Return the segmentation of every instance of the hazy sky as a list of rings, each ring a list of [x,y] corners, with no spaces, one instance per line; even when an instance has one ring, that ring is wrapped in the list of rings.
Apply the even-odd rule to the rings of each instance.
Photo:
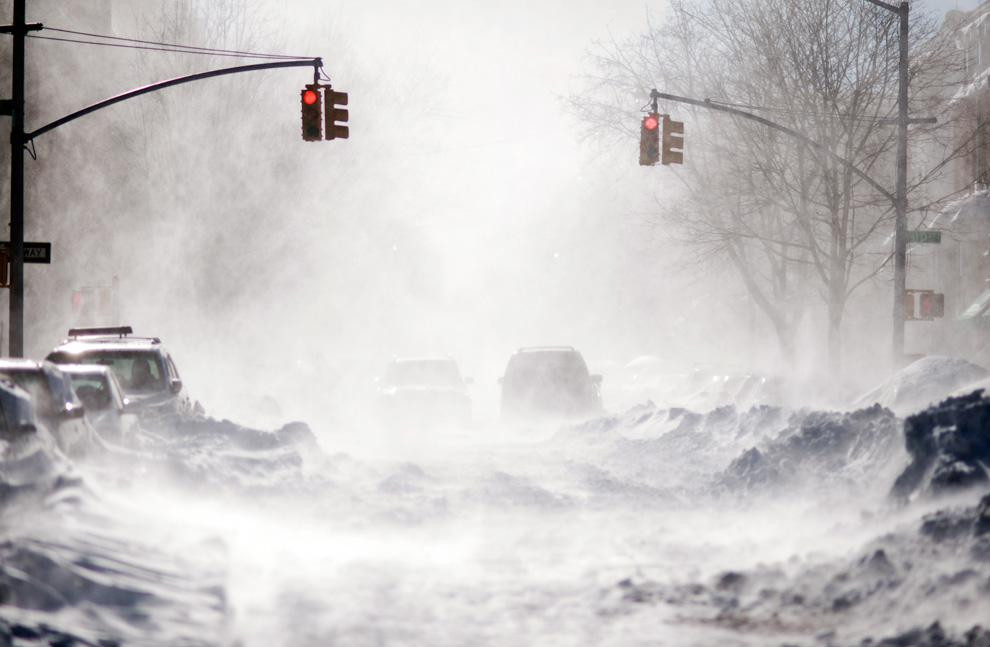
[[[302,347],[325,341],[333,358],[350,353],[376,366],[391,354],[451,353],[490,387],[510,352],[521,345],[574,344],[595,364],[622,363],[639,354],[665,352],[667,357],[747,366],[761,360],[761,327],[739,283],[678,266],[669,238],[644,226],[645,215],[677,188],[676,171],[638,166],[635,138],[606,143],[581,142],[585,129],[565,111],[566,100],[582,89],[592,41],[633,38],[663,19],[663,2],[589,0],[491,3],[459,0],[395,0],[386,4],[352,0],[291,4],[292,12],[273,0],[240,3],[258,10],[252,24],[263,41],[248,46],[323,57],[335,87],[350,92],[351,140],[313,144],[299,141],[298,92],[308,73],[283,72],[237,80],[239,91],[252,90],[253,105],[218,110],[221,85],[190,86],[92,115],[37,143],[42,161],[30,171],[44,189],[78,178],[49,209],[77,209],[60,240],[56,232],[28,228],[29,236],[55,237],[63,269],[89,254],[77,243],[78,260],[67,257],[80,217],[96,218],[115,176],[86,159],[89,176],[55,168],[59,151],[84,151],[87,132],[95,143],[121,127],[146,159],[150,188],[119,216],[134,230],[138,249],[150,239],[163,257],[138,269],[126,245],[91,256],[107,258],[105,270],[59,282],[35,267],[27,274],[61,311],[31,294],[27,311],[50,317],[50,329],[27,340],[35,355],[44,353],[62,332],[71,292],[82,280],[108,284],[112,272],[124,277],[128,323],[167,336],[187,364],[202,355],[203,370],[189,369],[189,379],[204,384],[214,359],[192,343],[221,343],[208,336],[192,337],[193,322],[250,321],[250,333],[224,340],[232,357],[244,346],[281,357],[287,338]],[[28,54],[40,65],[59,61],[63,67],[34,86],[49,94],[27,118],[34,125],[126,88],[197,69],[201,61],[32,40]],[[247,139],[236,129],[237,154],[229,154],[223,132],[208,132],[203,143],[190,136],[182,118],[164,119],[152,109],[160,103],[195,124],[203,121],[195,111],[213,109],[220,115],[265,116]],[[150,5],[130,18],[128,3],[119,2],[112,27],[122,36],[159,37]],[[264,198],[264,205],[292,205],[275,229],[253,231],[239,212]],[[35,2],[29,6],[29,19],[71,29],[79,17],[56,2]],[[273,158],[286,166],[265,197],[251,194]],[[116,147],[109,156],[129,178],[136,152]],[[203,290],[222,286],[224,308],[192,298]],[[144,227],[148,205],[155,205],[160,224]],[[281,245],[292,245],[291,263],[271,254]],[[937,12],[957,6],[955,0],[928,0]],[[266,259],[265,273],[253,274],[252,257]]]

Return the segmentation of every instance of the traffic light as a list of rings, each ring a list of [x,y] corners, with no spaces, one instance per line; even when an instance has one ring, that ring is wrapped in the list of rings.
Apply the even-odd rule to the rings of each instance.
[[[660,117],[658,113],[650,113],[642,119],[641,130],[640,155],[639,165],[655,165],[660,159],[659,131]]]
[[[319,85],[316,84],[306,85],[301,92],[302,137],[304,141],[320,141],[323,137],[322,128],[321,91]]]
[[[348,103],[348,97],[347,93],[334,91],[328,87],[326,94],[325,129],[325,139],[330,140],[339,138],[347,139],[349,135],[349,128],[346,124],[348,120],[348,110],[339,106],[346,106]]]
[[[663,115],[663,133],[662,164],[666,165],[673,164],[683,164],[683,141],[684,124],[670,119],[669,115]]]

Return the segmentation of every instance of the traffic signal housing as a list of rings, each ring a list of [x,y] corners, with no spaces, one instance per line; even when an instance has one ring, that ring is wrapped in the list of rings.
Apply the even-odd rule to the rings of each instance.
[[[301,98],[302,137],[304,141],[319,141],[323,139],[322,124],[323,119],[322,108],[322,93],[318,84],[309,84],[304,87],[300,94]]]
[[[661,160],[663,165],[678,164],[683,164],[683,142],[684,124],[670,119],[669,115],[663,115],[662,151]]]
[[[349,128],[346,124],[348,120],[349,114],[347,109],[342,107],[348,105],[348,94],[343,92],[338,92],[333,90],[328,87],[326,91],[325,132],[325,139],[330,140],[339,138],[346,139],[349,137]]]
[[[919,319],[930,320],[944,317],[944,294],[931,292],[922,292],[919,296]]]
[[[659,137],[660,115],[657,113],[650,113],[642,118],[641,129],[640,154],[639,164],[651,166],[656,164],[660,159],[660,144]]]

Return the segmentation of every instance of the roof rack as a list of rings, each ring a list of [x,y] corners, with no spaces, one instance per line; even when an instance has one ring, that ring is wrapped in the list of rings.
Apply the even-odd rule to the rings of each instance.
[[[81,336],[107,336],[116,335],[122,338],[125,336],[133,333],[132,326],[121,326],[117,327],[105,327],[75,328],[69,329],[68,334],[69,338],[77,338]]]
[[[574,347],[570,346],[533,346],[531,347],[520,347],[516,352],[537,351],[575,351]]]

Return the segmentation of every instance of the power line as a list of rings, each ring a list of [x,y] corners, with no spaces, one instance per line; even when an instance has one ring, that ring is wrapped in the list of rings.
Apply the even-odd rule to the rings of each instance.
[[[140,45],[131,45],[119,43],[110,43],[86,40],[34,35],[30,35],[26,37],[36,39],[119,48],[166,52],[237,58],[249,58],[267,60],[280,60],[291,59],[295,61],[296,57],[290,57],[282,55],[225,53],[221,50],[212,51],[208,50],[182,49]],[[298,57],[304,59],[314,57]]]
[[[313,58],[306,56],[296,56],[225,49],[196,46],[116,36],[49,27],[45,27],[45,30],[78,36],[134,43],[145,45],[187,50],[195,50],[199,52],[204,52],[240,55],[247,57],[296,59]]]

